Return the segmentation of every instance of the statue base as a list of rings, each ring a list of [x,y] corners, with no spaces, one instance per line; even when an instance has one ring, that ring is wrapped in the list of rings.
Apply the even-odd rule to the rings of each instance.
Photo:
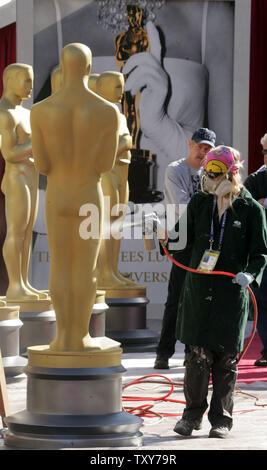
[[[63,353],[49,350],[47,346],[28,348],[29,362],[25,370],[28,377],[27,390],[27,409],[6,418],[8,429],[4,436],[4,441],[7,446],[18,449],[44,449],[117,447],[140,446],[142,442],[142,435],[139,430],[143,419],[122,411],[122,375],[125,371],[121,364],[121,349],[117,343],[107,338],[99,338],[98,342],[102,350],[89,352],[69,352]]]
[[[28,301],[20,301],[16,303],[20,308],[20,318],[23,324],[23,325],[20,331],[20,355],[27,357],[27,347],[37,344],[49,344],[56,338],[56,318],[51,299],[48,299],[43,299]],[[14,302],[8,301],[7,305],[12,306]]]
[[[147,328],[146,321],[146,307],[149,301],[146,296],[146,286],[138,286],[115,289],[106,289],[106,301],[109,307],[106,317],[106,332],[107,336],[121,343],[124,352],[132,352],[155,351],[157,347],[158,339],[158,335]]]
[[[19,380],[25,378],[23,371],[27,363],[27,360],[19,355],[20,346],[19,345],[20,340],[19,335],[19,331],[23,325],[19,317],[19,306],[8,307],[3,305],[0,309],[0,346],[5,376],[15,378]]]

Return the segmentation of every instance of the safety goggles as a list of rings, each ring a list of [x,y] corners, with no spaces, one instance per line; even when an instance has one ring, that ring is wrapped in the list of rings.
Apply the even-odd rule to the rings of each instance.
[[[205,171],[205,173],[210,179],[214,179],[225,174],[224,172],[216,172],[208,171],[210,172]]]

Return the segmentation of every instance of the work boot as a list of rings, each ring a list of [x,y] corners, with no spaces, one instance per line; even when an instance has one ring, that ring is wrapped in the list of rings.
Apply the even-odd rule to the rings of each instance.
[[[209,438],[225,438],[228,436],[229,432],[229,428],[225,426],[220,425],[216,425],[212,427],[209,434]]]
[[[168,358],[169,357],[157,355],[154,365],[154,369],[169,369]]]
[[[175,432],[184,436],[189,436],[191,435],[193,430],[200,430],[202,425],[202,419],[198,420],[190,420],[183,418],[177,422],[174,428],[174,432]]]
[[[260,357],[259,359],[255,361],[254,365],[257,366],[266,367],[267,365],[267,350],[263,350],[262,353],[261,359]]]

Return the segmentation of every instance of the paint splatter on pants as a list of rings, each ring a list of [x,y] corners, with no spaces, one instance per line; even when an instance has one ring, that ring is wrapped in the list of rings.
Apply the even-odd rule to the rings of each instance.
[[[186,346],[185,351],[185,359],[184,363],[185,367],[184,388],[184,392],[186,400],[186,407],[182,416],[189,420],[200,420],[208,407],[207,397],[210,378],[212,379],[212,395],[208,414],[208,418],[212,426],[217,425],[227,426],[230,430],[232,426],[233,396],[237,375],[237,355],[233,354],[210,351],[197,346]]]

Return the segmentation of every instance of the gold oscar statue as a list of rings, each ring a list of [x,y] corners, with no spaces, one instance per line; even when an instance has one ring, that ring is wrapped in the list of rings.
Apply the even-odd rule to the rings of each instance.
[[[163,194],[155,189],[157,165],[156,164],[156,155],[152,155],[152,151],[147,149],[141,148],[141,140],[142,134],[139,108],[141,95],[140,91],[133,97],[130,91],[125,91],[122,98],[122,113],[126,116],[128,129],[132,137],[133,145],[131,152],[132,155],[128,178],[130,200],[135,203],[158,202],[163,199]],[[115,40],[115,59],[120,72],[122,72],[124,65],[130,57],[137,53],[144,53],[150,51],[150,45],[148,33],[142,26],[143,14],[143,9],[135,5],[127,5],[127,17],[129,26],[128,30],[117,36]],[[127,79],[129,74],[123,75]]]
[[[104,232],[106,227],[110,227],[110,236],[104,237],[101,242],[101,246],[97,266],[97,270],[98,288],[106,290],[108,298],[110,289],[136,286],[136,283],[125,277],[118,271],[118,264],[121,240],[121,233],[123,221],[129,198],[128,175],[128,169],[131,159],[132,138],[129,133],[125,116],[120,112],[120,120],[119,141],[115,164],[111,171],[105,173],[102,177],[102,185],[103,193],[105,197],[106,205],[104,203]],[[96,92],[111,103],[117,104],[121,102],[124,85],[124,77],[120,72],[108,71],[101,74],[96,81]]]
[[[52,352],[85,352],[96,351],[102,348],[96,338],[91,338],[88,332],[91,313],[96,293],[96,264],[100,246],[102,226],[103,196],[101,185],[101,175],[113,167],[118,146],[119,112],[115,106],[88,90],[88,77],[90,73],[92,57],[89,47],[79,43],[73,43],[63,47],[59,69],[62,74],[62,86],[57,92],[32,107],[31,117],[33,153],[39,172],[47,175],[46,206],[46,213],[49,245],[51,257],[49,286],[57,320],[57,336],[48,349]],[[92,204],[99,212],[94,224],[99,224],[99,235],[94,238],[82,237],[79,230],[83,219],[79,214],[82,206]]]
[[[15,304],[48,299],[48,295],[33,288],[28,281],[28,273],[30,257],[32,232],[33,226],[36,219],[38,204],[38,174],[32,156],[32,148],[30,118],[30,111],[21,105],[22,101],[30,97],[33,84],[33,71],[31,66],[19,63],[15,63],[6,67],[3,74],[3,94],[0,101],[0,132],[2,136],[1,151],[5,161],[5,170],[1,188],[5,196],[5,207],[7,227],[7,233],[3,248],[3,255],[7,270],[9,281],[6,297],[6,302]]]
[[[105,321],[103,313],[107,307],[105,303],[105,291],[97,290],[96,295],[94,307],[99,315],[100,315],[96,317],[92,315],[90,323],[89,330],[92,336],[100,336],[102,332],[104,337],[105,327]],[[56,93],[62,86],[62,75],[59,65],[53,71],[51,75],[51,94]],[[88,81],[88,86],[92,91],[96,92],[96,81],[100,74],[90,74]]]
[[[148,34],[142,26],[143,9],[134,5],[127,5],[127,18],[129,25],[129,29],[116,37],[115,42],[115,57],[120,73],[125,63],[129,57],[136,53],[143,52],[147,52],[150,50]],[[140,119],[138,107],[138,103],[140,99],[140,92],[133,98],[130,92],[125,92],[122,99],[122,113],[126,116],[128,128],[133,140],[133,148],[135,149],[139,147],[140,133]]]

